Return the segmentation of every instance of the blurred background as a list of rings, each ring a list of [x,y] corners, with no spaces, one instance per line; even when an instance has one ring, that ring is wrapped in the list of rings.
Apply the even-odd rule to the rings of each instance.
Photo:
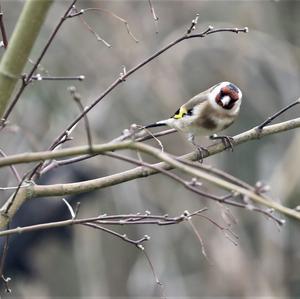
[[[84,105],[89,105],[118,77],[124,65],[129,69],[186,32],[196,14],[199,13],[197,33],[211,25],[215,27],[249,27],[249,34],[218,33],[202,39],[187,40],[175,46],[134,74],[101,101],[89,115],[94,143],[104,143],[118,136],[133,123],[146,124],[168,117],[190,97],[221,81],[232,81],[243,91],[243,102],[239,118],[226,134],[233,135],[254,127],[272,114],[299,97],[300,67],[299,1],[151,1],[159,20],[155,25],[148,1],[96,1],[78,0],[77,8],[99,8],[109,11],[90,11],[83,14],[84,19],[111,47],[98,40],[77,17],[66,21],[42,62],[40,73],[55,76],[68,76],[83,75],[87,78],[82,82],[54,81],[37,81],[28,87],[9,119],[10,125],[0,134],[1,148],[8,154],[47,149],[52,142],[78,114],[78,108],[68,92],[68,86],[75,85]],[[165,227],[151,226],[119,227],[117,231],[136,239],[147,233],[152,238],[145,246],[154,268],[164,287],[164,293],[168,298],[177,297],[191,298],[206,297],[242,298],[259,297],[300,297],[300,246],[299,223],[289,217],[281,228],[261,214],[230,207],[230,211],[236,220],[232,227],[238,238],[236,246],[215,226],[201,218],[194,219],[194,223],[202,237],[209,261],[201,254],[201,245],[190,226],[182,224]],[[135,247],[103,232],[80,226],[12,236],[4,274],[11,277],[12,296],[21,298],[84,297],[153,297],[160,293],[146,259]],[[258,181],[269,184],[271,197],[292,208],[299,205],[299,156],[300,134],[295,130],[243,144],[235,148],[233,153],[227,151],[208,159],[204,163],[221,169],[253,185]],[[158,175],[66,199],[74,206],[77,201],[81,202],[79,216],[86,217],[101,214],[122,214],[149,211],[159,214],[179,215],[185,210],[191,211],[208,207],[206,214],[222,225],[227,224],[223,216],[225,208],[204,198],[200,198],[162,175]],[[55,170],[42,177],[40,184],[75,182],[100,177],[133,168],[128,164],[100,156],[80,163]],[[13,226],[34,224],[70,218],[69,212],[60,198],[40,198],[27,203],[17,213]],[[59,0],[54,2],[30,58],[35,61],[70,1]],[[1,4],[9,38],[25,1],[3,0]],[[160,139],[168,153],[180,155],[194,150],[181,134],[173,134]],[[73,132],[74,140],[64,146],[86,144],[86,133],[82,122]],[[9,169],[1,169],[0,186],[14,186],[16,182]],[[299,116],[299,107],[295,107],[277,120],[285,120]],[[123,22],[110,14],[112,13],[127,21],[138,43],[129,35]],[[30,165],[16,166],[21,174],[30,169]],[[10,194],[2,191],[2,204]],[[208,144],[204,138],[200,144]]]

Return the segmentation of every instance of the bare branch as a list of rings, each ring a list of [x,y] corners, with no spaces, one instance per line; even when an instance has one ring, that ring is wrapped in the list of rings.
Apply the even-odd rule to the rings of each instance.
[[[198,189],[197,185],[193,182],[188,182],[180,178],[180,177],[173,173],[165,169],[152,164],[147,163],[142,161],[127,157],[114,153],[105,153],[106,156],[113,157],[133,164],[138,165],[152,169],[153,169],[167,176],[183,185],[185,188],[199,195],[219,202],[223,202],[225,197],[221,196],[216,196],[210,193],[208,193]]]
[[[33,153],[26,153],[13,155],[6,157],[0,158],[0,167],[17,164],[39,161],[43,161],[51,159],[89,154],[89,146],[79,146],[76,147],[54,151],[45,151]],[[300,127],[300,118],[296,118],[287,121],[265,127],[261,133],[258,133],[255,126],[254,128],[239,134],[233,137],[235,146],[251,140],[259,139],[263,137],[294,129]],[[93,145],[93,153],[97,154],[115,150],[119,150],[136,146],[139,145],[131,141],[124,141],[117,143],[110,143]],[[214,155],[225,150],[224,144],[221,142],[212,145],[207,148],[208,152],[204,154],[204,157]],[[197,151],[180,157],[181,158],[188,159],[193,161],[197,160]]]
[[[103,43],[103,44],[109,48],[111,47],[111,44],[110,44],[99,35],[85,20],[81,15],[79,17],[84,26],[86,27],[88,31],[89,31],[96,37],[97,41],[99,41]]]
[[[236,246],[238,245],[236,241],[232,239],[231,235],[232,237],[233,235],[234,239],[239,239],[239,237],[232,231],[230,227],[227,226],[225,227],[219,224],[215,221],[209,217],[205,215],[200,214],[197,216],[203,216],[202,218],[206,219],[207,220],[214,225],[223,232],[225,237],[229,240]],[[231,236],[230,237],[228,233],[230,233]]]
[[[164,153],[150,146],[130,141],[126,141],[119,143],[112,143],[101,145],[93,145],[93,153],[102,153],[114,150],[129,149],[142,151],[166,162],[157,164],[161,168],[170,169],[174,167],[195,177],[209,181],[222,188],[233,190],[238,194],[242,194],[263,205],[274,209],[287,215],[300,219],[300,213],[295,210],[290,209],[268,199],[250,190],[235,184],[216,177],[202,170],[183,164]],[[35,185],[26,188],[32,188],[29,192],[32,197],[47,196],[63,196],[69,194],[81,193],[84,189],[85,192],[117,184],[139,177],[145,177],[144,169],[137,168],[122,173],[109,176],[84,182],[68,184],[61,184],[46,186]],[[69,156],[88,154],[91,149],[87,146],[73,148],[46,152],[22,154],[0,159],[0,166],[9,165],[15,163],[20,163],[45,160],[50,159]],[[283,131],[300,126],[300,118],[265,127],[260,134],[255,128],[234,137],[236,145],[247,141]],[[224,145],[219,143],[208,147],[208,154],[212,155],[224,150]],[[193,160],[197,159],[197,153],[195,152],[182,157]],[[26,200],[26,198],[20,198],[13,210],[17,209],[17,206]],[[158,172],[155,170],[149,170],[146,175],[151,175]],[[245,206],[245,203],[234,202],[238,206]],[[7,204],[1,209],[7,210]],[[229,199],[223,200],[223,202],[228,203]],[[251,208],[248,204],[246,208]]]
[[[80,162],[91,158],[98,155],[99,154],[87,154],[89,155],[85,155],[73,158],[62,160],[56,161],[58,160],[52,160],[51,163],[50,163],[42,168],[39,172],[39,173],[41,176],[54,169],[61,166],[64,166]]]
[[[153,275],[155,282],[160,288],[161,292],[161,296],[162,298],[166,298],[164,294],[164,286],[159,279],[152,262],[151,261],[149,256],[146,251],[143,247],[138,248],[141,250],[147,261],[149,265]]]
[[[187,217],[188,221],[188,222],[195,234],[197,238],[198,239],[201,246],[201,251],[203,255],[207,260],[209,263],[210,261],[208,257],[205,249],[204,242],[199,232],[195,226],[189,216],[188,219]]]
[[[59,76],[61,77],[53,76],[42,76],[39,74],[36,75],[31,77],[31,80],[42,81],[83,81],[85,78],[86,77],[82,75],[76,76]]]
[[[72,218],[67,220],[46,223],[34,225],[23,227],[19,227],[5,230],[0,232],[0,237],[5,236],[13,234],[18,234],[41,230],[49,229],[79,224],[83,225],[90,224],[94,224],[99,226],[108,225],[114,225],[118,226],[129,225],[158,225],[160,226],[177,224],[187,220],[187,217],[193,217],[202,213],[208,209],[204,208],[187,214],[185,213],[175,217],[170,217],[167,215],[153,215],[147,211],[143,214],[137,213],[138,214],[115,215],[106,215],[106,214],[94,217],[78,219],[74,218],[72,212]],[[140,245],[141,242],[145,241],[144,237],[135,242],[134,240],[134,245]],[[126,236],[120,234],[118,237],[127,239],[126,241],[129,241]],[[101,228],[93,226],[95,228]],[[150,238],[146,238],[147,240]]]

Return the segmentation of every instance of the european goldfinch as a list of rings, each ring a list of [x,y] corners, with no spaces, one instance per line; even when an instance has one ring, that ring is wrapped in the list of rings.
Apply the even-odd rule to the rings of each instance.
[[[222,138],[222,140],[226,145],[225,140],[231,148],[232,146],[228,136],[215,136],[214,134],[223,130],[230,126],[236,118],[240,109],[242,94],[241,90],[235,85],[229,82],[221,82],[206,90],[196,95],[180,107],[173,116],[167,119],[145,126],[145,128],[149,128],[161,126],[168,126],[177,130],[187,133],[190,141],[195,145],[194,140],[196,136],[210,136],[213,138]]]

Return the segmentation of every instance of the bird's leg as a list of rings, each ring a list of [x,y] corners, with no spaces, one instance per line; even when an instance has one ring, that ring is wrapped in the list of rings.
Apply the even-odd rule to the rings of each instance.
[[[225,148],[226,149],[230,149],[232,152],[233,150],[234,139],[230,136],[222,135],[219,136],[215,134],[214,134],[209,137],[212,140],[216,140],[221,139],[222,142]]]
[[[209,153],[208,149],[204,147],[200,146],[197,144],[196,144],[195,140],[195,136],[193,134],[189,134],[188,136],[188,140],[196,147],[199,154],[199,162],[203,164],[204,152],[208,155]]]

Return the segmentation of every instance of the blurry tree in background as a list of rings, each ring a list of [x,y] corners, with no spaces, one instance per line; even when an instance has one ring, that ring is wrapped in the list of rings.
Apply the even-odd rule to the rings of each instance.
[[[298,101],[299,95],[300,39],[298,35],[300,2],[212,1],[137,1],[30,0],[23,1],[1,0],[0,26],[2,37],[2,59],[0,65],[1,156],[0,160],[1,212],[0,216],[2,256],[0,266],[3,294],[11,287],[13,297],[129,297],[254,297],[298,297],[300,293],[299,248],[299,195],[300,163],[298,151],[300,140],[296,128],[300,126]],[[226,151],[221,143],[198,139],[209,151],[202,165],[197,161],[197,153],[182,134],[176,133],[156,137],[138,128],[143,125],[168,117],[189,98],[221,81],[232,81],[243,90],[243,103],[239,118],[226,133],[236,135],[234,152]],[[255,127],[290,103],[295,105],[260,132]]]

